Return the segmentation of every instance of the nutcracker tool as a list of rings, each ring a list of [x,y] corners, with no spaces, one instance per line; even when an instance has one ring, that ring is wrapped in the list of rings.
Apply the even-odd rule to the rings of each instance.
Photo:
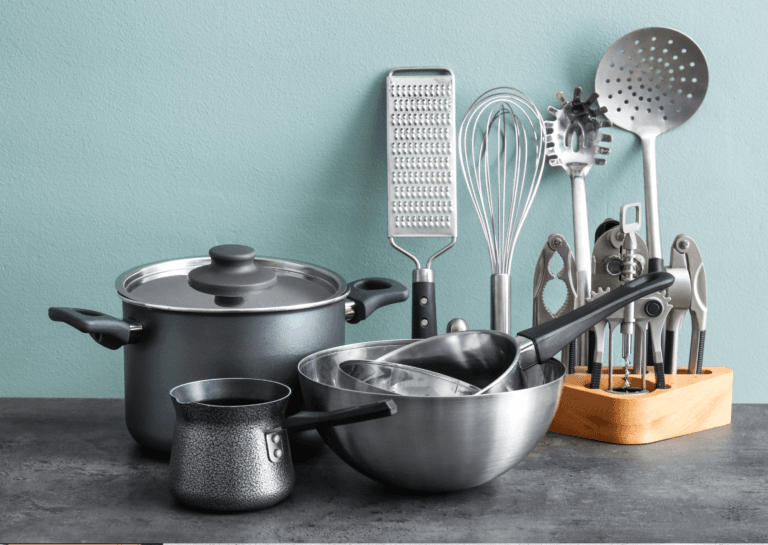
[[[549,236],[547,241],[539,256],[534,274],[533,305],[533,327],[561,316],[575,309],[576,291],[575,283],[576,271],[575,260],[570,248],[562,235],[556,233]],[[561,280],[566,285],[566,297],[559,309],[553,312],[547,307],[544,298],[546,287],[550,281]],[[562,351],[562,361],[567,363],[568,373],[575,373],[576,358],[575,341]],[[564,263],[561,270],[554,274],[549,267],[550,262],[555,254],[559,255]]]

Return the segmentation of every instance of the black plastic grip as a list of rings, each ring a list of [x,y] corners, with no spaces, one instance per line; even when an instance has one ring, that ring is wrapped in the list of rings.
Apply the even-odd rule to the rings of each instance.
[[[600,385],[602,373],[602,364],[598,363],[593,360],[592,364],[591,375],[590,389],[600,389]]]
[[[287,418],[284,423],[283,428],[293,432],[314,429],[320,426],[332,426],[356,423],[395,415],[398,408],[393,400],[385,400],[359,406],[327,412],[302,412]]]
[[[596,335],[594,330],[590,330],[587,335],[587,361],[588,373],[592,373],[595,362],[596,342]]]
[[[412,339],[422,339],[432,337],[437,335],[435,296],[435,286],[434,282],[414,282],[412,286],[413,290],[412,307]]]
[[[115,350],[127,344],[139,342],[142,332],[142,326],[136,322],[119,320],[113,317],[96,311],[86,309],[59,307],[52,307],[47,311],[51,320],[65,323],[84,333],[88,333],[97,343],[110,349]]]
[[[646,369],[648,369],[655,366],[654,357],[655,351],[652,338],[650,332],[650,327],[647,323],[645,331],[645,337],[646,347],[645,351],[646,361]],[[662,370],[664,369],[663,362],[662,363]]]
[[[620,225],[620,222],[612,218],[608,218],[600,224],[596,230],[595,234],[595,238],[594,242],[596,243],[603,234],[615,227]]]
[[[664,390],[666,387],[665,381],[664,366],[663,362],[660,362],[653,365],[656,378],[656,388],[659,389]]]
[[[570,343],[569,347],[568,360],[568,374],[574,374],[576,371],[576,342],[575,340]]]
[[[642,276],[629,282],[591,302],[563,316],[518,333],[518,335],[528,338],[533,342],[540,362],[545,361],[553,357],[564,347],[614,312],[622,308],[628,304],[644,296],[667,288],[674,283],[674,277],[670,274],[663,271]]]
[[[661,258],[650,258],[648,262],[648,272],[651,273],[657,272],[661,272],[665,271],[663,261]]]
[[[701,374],[703,367],[703,359],[704,349],[705,335],[706,331],[700,331],[698,342],[697,358],[696,369],[696,374]]]
[[[372,277],[357,280],[349,283],[350,290],[347,298],[355,303],[353,316],[346,321],[353,323],[357,323],[367,318],[376,310],[387,305],[406,301],[409,295],[408,288],[396,281],[385,278]]]
[[[672,374],[672,363],[674,355],[674,346],[675,332],[671,330],[666,330],[665,338],[664,361],[665,374]]]

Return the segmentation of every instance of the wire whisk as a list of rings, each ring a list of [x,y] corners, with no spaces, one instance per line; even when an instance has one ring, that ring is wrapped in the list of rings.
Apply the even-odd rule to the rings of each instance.
[[[464,179],[486,240],[491,262],[491,329],[511,334],[510,311],[510,276],[512,260],[521,229],[534,201],[546,162],[546,133],[543,119],[533,103],[522,91],[508,87],[499,87],[487,91],[474,101],[464,116],[458,135],[459,159]],[[511,176],[511,187],[507,187],[507,176]]]

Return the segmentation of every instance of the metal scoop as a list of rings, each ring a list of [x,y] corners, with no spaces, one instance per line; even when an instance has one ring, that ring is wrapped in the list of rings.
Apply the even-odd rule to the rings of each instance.
[[[480,388],[441,374],[421,369],[389,362],[380,362],[369,360],[350,360],[339,364],[340,371],[338,381],[339,386],[345,389],[375,393],[394,394],[408,396],[429,396],[436,397],[473,395],[480,392]]]
[[[379,357],[377,361],[396,362],[432,372],[443,373],[458,380],[462,380],[481,388],[479,394],[495,394],[540,386],[552,381],[552,377],[547,375],[548,366],[542,365],[552,358],[574,339],[580,336],[613,313],[640,298],[667,288],[673,284],[675,278],[665,271],[646,275],[628,282],[597,299],[560,317],[518,333],[515,338],[501,332],[480,330],[449,333],[421,340],[401,347]]]
[[[615,42],[603,56],[596,73],[595,90],[599,95],[598,103],[607,109],[604,114],[613,124],[637,135],[642,142],[646,204],[646,225],[649,254],[649,272],[663,271],[663,262],[659,221],[655,149],[656,136],[682,125],[695,113],[703,101],[708,85],[708,69],[706,59],[697,44],[685,34],[669,28],[651,27],[631,32]]]

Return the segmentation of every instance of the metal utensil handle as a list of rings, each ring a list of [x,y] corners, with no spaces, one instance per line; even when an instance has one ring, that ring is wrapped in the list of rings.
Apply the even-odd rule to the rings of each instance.
[[[572,172],[571,178],[572,184],[572,198],[574,233],[574,252],[576,264],[576,295],[575,308],[579,308],[585,305],[591,291],[591,262],[590,233],[588,223],[588,215],[585,180],[584,176],[580,173]],[[588,365],[589,343],[586,336],[582,336],[575,344],[577,348],[576,365],[581,366]]]
[[[692,356],[689,365],[689,375],[694,371],[690,369],[694,368],[696,374],[702,374],[704,346],[706,331],[700,331],[697,336],[693,331],[691,351]],[[693,356],[695,353],[695,359]]]
[[[292,432],[314,429],[321,425],[334,426],[362,422],[394,415],[397,411],[397,406],[393,400],[385,400],[364,405],[327,412],[312,412],[306,411],[287,418],[282,428]]]
[[[578,173],[574,173],[571,178],[572,184],[572,196],[574,235],[575,246],[574,250],[577,274],[576,299],[576,308],[583,306],[589,296],[591,288],[591,263],[590,234],[588,223],[588,217],[585,180],[584,176]]]
[[[661,244],[657,184],[655,136],[641,138],[643,157],[643,162],[645,197],[647,243],[649,255],[648,272],[656,272],[664,270]]]
[[[399,75],[402,73],[406,74],[413,75],[413,73],[417,73],[421,75],[426,72],[435,72],[435,75],[446,76],[453,76],[453,72],[449,69],[441,67],[412,67],[408,68],[404,68],[394,69],[388,73],[388,77]]]
[[[706,277],[702,258],[698,247],[690,237],[686,237],[678,243],[685,246],[686,261],[691,281],[691,299],[690,310],[692,325],[691,351],[689,357],[689,373],[701,373],[703,358],[705,332],[707,328],[707,290]]]
[[[511,334],[511,287],[509,274],[492,274],[491,279],[491,329],[502,332],[507,334]]]

